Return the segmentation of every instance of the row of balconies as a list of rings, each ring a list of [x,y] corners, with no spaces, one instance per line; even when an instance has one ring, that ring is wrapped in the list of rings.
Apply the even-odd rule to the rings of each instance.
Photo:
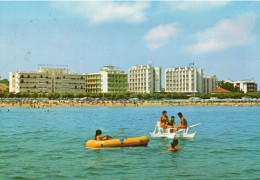
[[[32,82],[34,81],[30,82],[26,82],[28,81],[24,82],[23,80],[19,82],[16,83],[19,84],[50,84],[52,83],[47,81],[45,82],[46,81],[40,82]]]
[[[90,87],[92,88],[88,87],[87,86],[86,90],[91,90],[102,89],[99,87],[100,88],[96,87]]]
[[[153,76],[150,74],[147,75],[149,76],[145,75],[130,75],[129,78],[151,78]]]
[[[111,85],[125,85],[129,83],[126,82],[110,82],[109,81],[108,86]]]
[[[194,79],[194,77],[188,78],[190,77],[186,77],[172,76],[166,76],[166,80],[171,79]]]
[[[123,76],[113,75],[108,75],[108,79],[112,78],[113,79],[127,79],[127,75]]]
[[[87,81],[86,85],[101,85],[101,83],[88,83]]]
[[[52,77],[48,77],[48,76],[45,77],[41,76],[43,77],[39,76],[28,76],[30,75],[26,76],[20,75],[22,76],[17,77],[19,78],[26,79],[52,79]]]
[[[173,87],[171,88],[180,87],[191,87],[189,85],[184,86],[186,85],[176,85],[172,86],[170,85],[166,85],[166,87]],[[192,87],[195,87],[193,86],[195,85],[191,86]]]
[[[19,87],[51,87],[51,84],[36,84],[38,85],[32,84],[19,84],[18,88]]]
[[[55,82],[56,86],[58,84],[71,84],[69,85],[77,84],[84,85],[85,87],[86,83],[87,82],[64,82],[66,83],[62,82]]]
[[[82,88],[76,87],[71,88],[73,87],[55,87],[55,89],[71,89],[75,90],[80,89],[78,90],[85,89],[87,88],[81,87]]]
[[[194,83],[193,79],[192,81],[170,81],[166,80],[166,84],[183,84]]]
[[[178,85],[181,84],[179,85],[186,84],[188,85],[189,84],[195,84],[192,82],[172,82],[174,83],[170,82],[171,83],[167,82],[166,81],[166,85]]]
[[[92,81],[90,80],[95,81],[99,81],[97,80],[101,81],[101,78],[86,78],[86,81]]]
[[[50,87],[27,87],[23,86],[25,87],[20,87],[20,89],[53,89]]]

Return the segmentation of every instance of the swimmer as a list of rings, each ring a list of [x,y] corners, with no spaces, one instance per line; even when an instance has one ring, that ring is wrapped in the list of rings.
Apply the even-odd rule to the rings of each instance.
[[[102,132],[101,130],[96,130],[95,140],[103,140],[104,137],[104,140],[110,140],[111,138],[111,136],[107,135],[102,135],[101,136]]]
[[[177,139],[173,139],[173,141],[171,143],[170,147],[166,149],[169,151],[179,151],[177,150],[182,149],[176,145],[178,145],[178,140]]]

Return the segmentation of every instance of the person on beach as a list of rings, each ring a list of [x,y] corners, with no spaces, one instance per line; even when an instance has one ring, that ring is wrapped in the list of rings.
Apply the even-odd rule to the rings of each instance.
[[[176,126],[173,127],[177,130],[180,129],[186,129],[187,127],[187,121],[183,116],[181,112],[179,112],[178,115],[180,119],[180,125]]]
[[[104,137],[104,140],[110,140],[111,138],[111,136],[107,135],[102,135],[102,131],[98,129],[99,130],[96,130],[95,140],[103,140]]]
[[[167,128],[174,128],[175,122],[175,117],[173,116],[172,115],[170,120],[168,120]],[[176,131],[176,130],[171,129],[170,132],[172,133]]]
[[[173,139],[173,141],[171,143],[170,147],[166,149],[169,151],[179,151],[177,150],[182,149],[176,145],[178,145],[178,140],[177,139]]]
[[[167,128],[168,120],[167,111],[163,111],[161,116],[160,117],[160,126],[163,130],[163,134],[164,133],[166,128]]]

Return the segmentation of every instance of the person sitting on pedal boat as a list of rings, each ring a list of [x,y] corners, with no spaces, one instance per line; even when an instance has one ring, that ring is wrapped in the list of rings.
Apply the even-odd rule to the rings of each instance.
[[[167,128],[174,128],[175,122],[175,117],[173,116],[172,115],[170,120],[168,120]],[[171,129],[170,132],[172,133],[176,131],[176,130]]]
[[[187,121],[183,116],[181,112],[179,112],[178,115],[180,119],[180,125],[176,126],[173,127],[177,129],[177,130],[180,129],[186,129],[187,127]]]
[[[161,116],[160,117],[160,126],[163,130],[163,134],[164,133],[166,128],[167,128],[168,120],[167,111],[163,111]]]

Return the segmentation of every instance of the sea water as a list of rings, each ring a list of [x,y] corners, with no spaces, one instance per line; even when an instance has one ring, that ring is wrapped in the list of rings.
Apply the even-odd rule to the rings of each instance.
[[[25,107],[0,107],[0,179],[120,179],[260,179],[260,106],[254,106],[235,107],[229,106],[160,106],[158,107],[58,107],[34,109],[29,109]],[[201,123],[201,125],[190,129],[197,132],[195,139],[188,139],[178,138],[181,149],[177,152],[166,151],[173,139],[163,138],[152,138],[150,135],[163,110],[168,110],[168,116],[175,116],[177,124],[180,123],[176,113],[182,112],[189,125]],[[85,141],[94,138],[96,129],[101,129],[104,134],[114,135],[121,130],[125,131],[114,138],[148,136],[150,141],[147,147],[136,147],[101,149],[85,149]]]

